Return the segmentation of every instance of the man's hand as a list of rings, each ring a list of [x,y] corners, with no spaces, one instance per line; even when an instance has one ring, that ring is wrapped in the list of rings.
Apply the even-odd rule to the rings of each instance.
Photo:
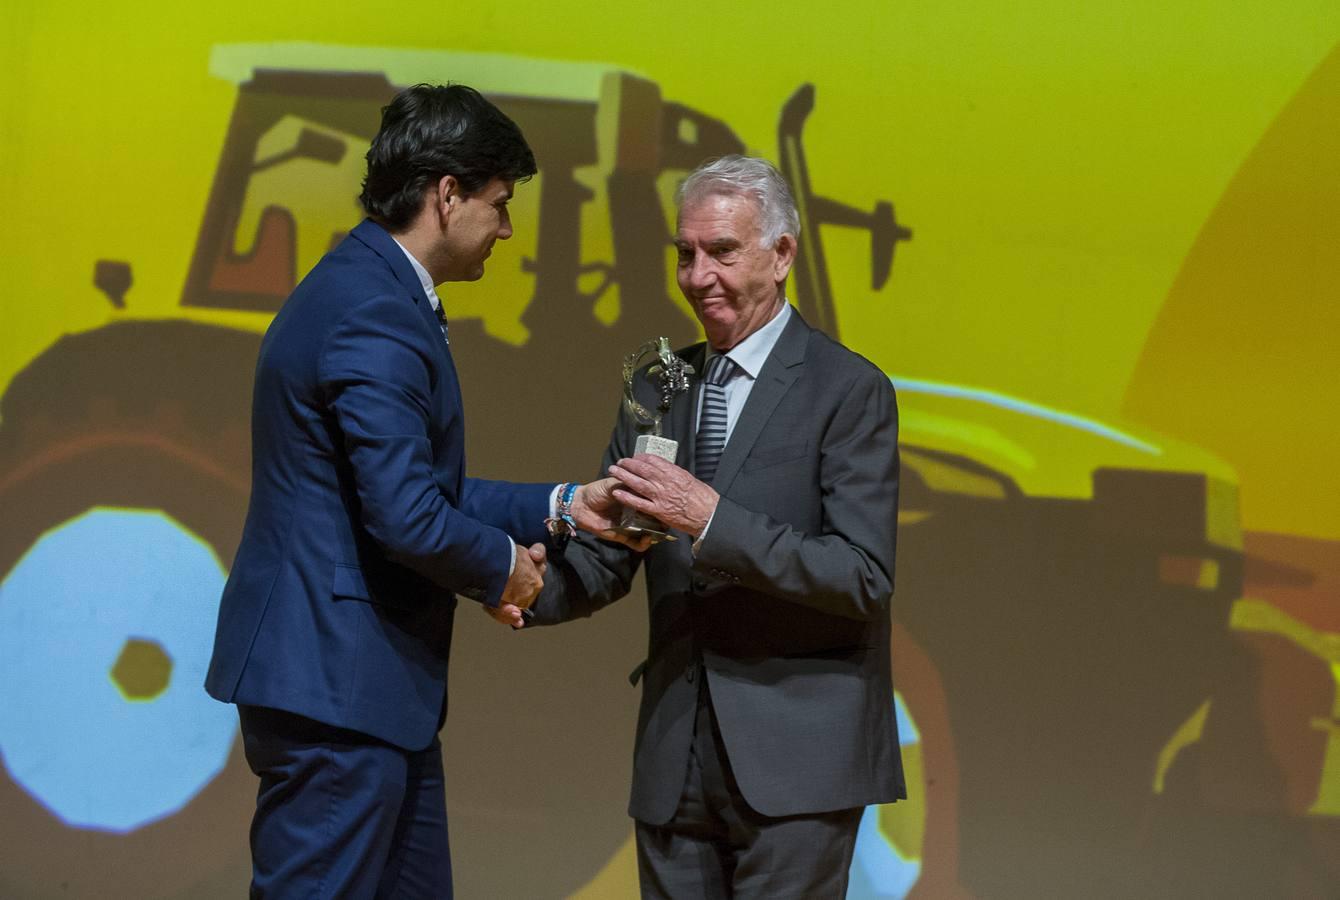
[[[614,496],[614,490],[620,482],[611,476],[578,487],[573,499],[570,512],[578,527],[603,539],[624,544],[637,551],[645,551],[650,545],[650,538],[646,536],[635,537],[618,533],[612,530],[618,523],[623,504]]]
[[[694,539],[700,535],[713,515],[720,495],[711,487],[675,464],[649,454],[639,454],[631,458],[620,459],[608,472],[622,484],[611,492],[620,503],[656,518],[669,527],[684,532]]]
[[[515,564],[498,605],[498,611],[509,605],[520,611],[529,607],[543,586],[543,577],[547,567],[545,546],[539,542],[527,548],[515,544]]]
[[[484,611],[497,622],[510,626],[513,630],[518,630],[524,626],[525,618],[521,608],[509,603],[502,603],[496,608],[483,606]]]

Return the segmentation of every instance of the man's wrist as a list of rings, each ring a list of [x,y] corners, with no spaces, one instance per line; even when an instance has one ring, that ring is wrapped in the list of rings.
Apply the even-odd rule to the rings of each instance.
[[[697,536],[692,542],[691,547],[691,552],[695,557],[699,552],[714,518],[719,502],[719,496],[716,504],[714,503],[711,511],[708,516],[707,520],[703,527]]]
[[[578,488],[576,483],[562,483],[555,489],[552,506],[553,515],[545,520],[545,525],[551,544],[556,551],[561,552],[571,538],[575,536],[577,530],[572,508]]]

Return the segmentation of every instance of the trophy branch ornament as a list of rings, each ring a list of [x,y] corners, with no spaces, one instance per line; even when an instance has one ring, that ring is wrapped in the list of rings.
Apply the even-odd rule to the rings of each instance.
[[[687,392],[694,369],[672,351],[668,338],[662,336],[647,342],[625,357],[623,364],[624,395],[623,408],[633,420],[638,434],[634,452],[652,454],[673,463],[677,456],[678,442],[663,436],[661,425],[664,415],[669,412],[673,400],[679,394]],[[625,507],[617,531],[629,535],[650,537],[653,543],[665,540],[676,540],[663,523],[653,517]],[[655,411],[646,408],[635,398],[634,381],[640,363],[648,354],[654,354],[658,361],[647,368],[646,375],[657,387],[658,401]]]

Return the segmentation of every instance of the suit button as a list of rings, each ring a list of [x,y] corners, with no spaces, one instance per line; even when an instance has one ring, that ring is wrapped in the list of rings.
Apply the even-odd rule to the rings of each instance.
[[[686,679],[689,683],[693,683],[695,681],[696,673],[695,675],[697,666],[693,665],[694,666],[690,666],[686,673]]]
[[[693,579],[692,585],[693,589],[700,592],[706,590],[707,584],[705,580],[700,578]]]

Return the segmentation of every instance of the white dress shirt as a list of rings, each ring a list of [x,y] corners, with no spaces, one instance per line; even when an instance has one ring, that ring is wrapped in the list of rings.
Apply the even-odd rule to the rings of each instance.
[[[724,354],[736,365],[723,387],[727,406],[727,416],[725,446],[729,446],[730,437],[756,380],[792,314],[790,305],[783,299],[780,309],[770,321]],[[707,533],[714,515],[714,511],[702,532],[693,542],[692,549],[696,553]],[[721,355],[709,346],[704,361],[704,373],[707,364],[714,356]],[[702,381],[698,386],[699,397],[699,420],[702,412]]]
[[[396,239],[396,243],[411,264],[420,282],[421,286],[430,305],[436,315],[441,306],[441,301],[437,294],[430,275],[425,268],[403,244]]]
[[[791,316],[791,307],[784,301],[780,309],[770,321],[724,354],[737,366],[723,386],[727,407],[727,419],[725,444],[728,445],[733,430],[745,403],[760,372]],[[711,359],[720,354],[709,346],[704,361],[704,372]],[[698,386],[699,421],[702,413],[702,381]]]

